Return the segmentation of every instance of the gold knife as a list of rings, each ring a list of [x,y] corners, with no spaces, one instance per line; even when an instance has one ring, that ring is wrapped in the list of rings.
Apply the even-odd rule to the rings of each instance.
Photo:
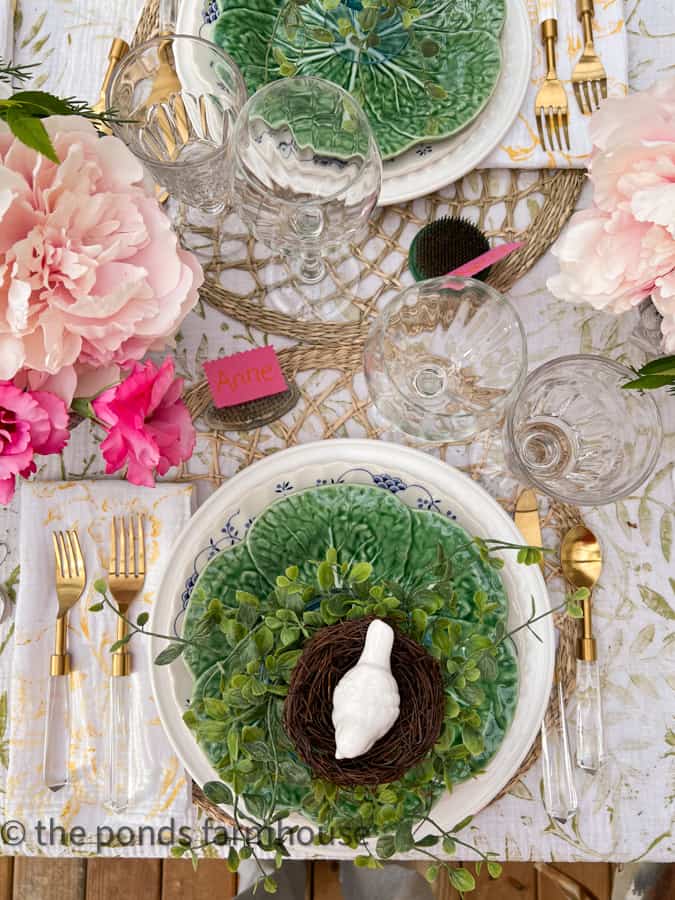
[[[537,498],[535,491],[531,489],[524,489],[518,497],[514,517],[515,523],[529,546],[542,547],[542,537]],[[544,564],[542,558],[540,565],[543,571]]]
[[[553,688],[559,707],[559,723],[547,712],[541,725],[543,792],[544,806],[550,817],[564,824],[578,810],[578,804],[565,713],[565,702],[561,683],[558,676],[556,659]],[[529,546],[543,547],[540,519],[536,492],[531,489],[524,489],[518,497],[514,517],[515,523]],[[540,564],[543,573],[544,562],[542,557]]]

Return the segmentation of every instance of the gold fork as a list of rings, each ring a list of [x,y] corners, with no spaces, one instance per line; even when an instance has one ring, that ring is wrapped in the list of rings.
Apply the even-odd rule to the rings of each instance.
[[[124,811],[128,806],[130,795],[130,778],[134,775],[129,756],[130,748],[131,684],[127,677],[131,672],[131,656],[126,643],[118,644],[127,638],[128,633],[126,620],[130,605],[142,589],[145,581],[145,562],[144,525],[142,513],[125,520],[114,517],[111,523],[108,580],[109,589],[117,604],[119,612],[116,634],[117,649],[113,652],[110,691],[110,726],[108,730],[108,749],[106,763],[106,805],[117,812]]]
[[[570,150],[568,102],[565,90],[557,74],[555,46],[557,42],[558,32],[555,3],[547,3],[544,10],[544,3],[540,1],[540,15],[547,15],[541,22],[541,33],[546,53],[547,71],[546,78],[535,99],[535,114],[540,142],[544,150],[547,146],[544,136],[544,125],[548,139],[548,149],[552,151],[556,149],[553,136],[555,132],[559,150]]]
[[[607,99],[607,78],[605,69],[594,47],[592,22],[594,14],[594,5],[593,0],[577,0],[577,16],[582,25],[584,36],[584,50],[572,73],[572,84],[579,107],[583,115],[590,115],[594,109],[598,110],[602,99]]]
[[[55,581],[58,604],[55,634],[55,648],[50,660],[50,670],[43,761],[44,783],[53,791],[58,791],[69,782],[70,737],[70,693],[69,688],[70,658],[67,648],[67,619],[69,610],[74,606],[83,594],[86,583],[86,571],[77,533],[73,530],[52,532],[55,566]]]

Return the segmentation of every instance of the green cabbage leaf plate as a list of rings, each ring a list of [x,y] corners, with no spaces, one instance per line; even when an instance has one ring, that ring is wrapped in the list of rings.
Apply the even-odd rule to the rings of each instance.
[[[341,86],[359,101],[371,124],[383,159],[390,159],[417,144],[447,138],[467,126],[483,110],[497,83],[501,66],[500,36],[505,18],[506,0],[424,0],[403,11],[403,5],[390,18],[383,18],[375,3],[352,0],[340,4],[330,0],[311,0],[302,4],[288,4],[287,0],[218,0],[219,12],[212,39],[233,58],[241,70],[250,92],[283,75],[321,76]],[[377,20],[365,32],[362,26],[365,14]]]

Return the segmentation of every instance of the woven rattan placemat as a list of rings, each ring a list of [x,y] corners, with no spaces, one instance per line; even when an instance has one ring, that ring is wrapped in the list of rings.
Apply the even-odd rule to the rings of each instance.
[[[368,234],[362,244],[351,249],[361,266],[360,280],[375,286],[358,300],[358,320],[347,324],[303,322],[266,307],[262,273],[267,261],[238,221],[225,220],[219,230],[191,227],[183,240],[198,251],[207,275],[200,299],[227,317],[247,327],[292,342],[277,353],[289,384],[300,371],[323,370],[328,376],[319,390],[311,380],[297,386],[301,398],[292,415],[292,424],[276,429],[286,447],[298,443],[303,425],[312,415],[320,420],[324,438],[342,435],[347,421],[357,422],[361,436],[378,437],[380,432],[366,414],[370,403],[354,391],[354,375],[362,369],[362,347],[372,318],[387,297],[402,287],[407,274],[407,255],[412,233],[440,215],[463,215],[477,223],[489,238],[523,242],[524,246],[492,269],[488,281],[504,293],[535,264],[551,245],[573,211],[584,180],[584,172],[576,170],[511,171],[476,170],[440,192],[412,202],[378,209],[370,221]],[[242,467],[263,455],[261,438],[271,426],[265,425],[251,431],[225,431],[213,416],[207,416],[208,435],[216,447],[237,449]],[[575,687],[577,623],[562,616],[557,622],[560,636],[557,659],[558,673],[567,699]],[[581,520],[578,509],[551,503],[542,524],[552,537],[559,539],[567,528]],[[158,0],[148,0],[139,20],[133,43],[148,39],[158,31]],[[186,390],[186,400],[195,420],[207,412],[211,399],[204,380]],[[193,801],[215,819],[230,822],[226,814],[207,799],[197,785],[193,784]],[[514,776],[499,796],[506,794],[538,758],[541,746],[537,740]],[[327,402],[338,395],[344,398],[337,416],[326,415]],[[558,562],[546,560],[546,579],[561,578]],[[557,703],[551,702],[546,718],[552,722],[559,717]],[[217,460],[209,480],[222,482]],[[239,289],[242,274],[247,288]],[[438,450],[445,459],[446,445]],[[222,252],[223,240],[227,241],[227,252]],[[471,476],[481,475],[478,467]]]

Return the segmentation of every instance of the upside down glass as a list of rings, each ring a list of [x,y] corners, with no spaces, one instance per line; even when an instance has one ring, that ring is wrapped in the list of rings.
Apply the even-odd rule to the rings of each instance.
[[[417,283],[401,292],[387,305],[374,322],[364,349],[364,368],[370,394],[377,409],[389,422],[409,434],[427,441],[449,442],[464,441],[499,421],[522,385],[528,367],[524,329],[516,311],[502,295],[488,285],[475,280],[447,276]]]
[[[382,167],[379,152],[367,118],[352,96],[330,81],[312,77],[296,77],[277,80],[260,89],[244,106],[234,132],[233,196],[237,213],[257,238],[279,256],[269,275],[267,292],[273,305],[299,317],[326,316],[327,301],[340,302],[341,283],[331,259],[342,249],[342,268],[348,263],[348,243],[364,230],[379,195]]]
[[[509,413],[505,429],[506,454],[509,467],[519,478],[552,497],[579,505],[598,505],[613,502],[632,493],[643,483],[656,465],[662,439],[662,431],[659,412],[651,395],[621,387],[635,375],[628,368],[601,356],[581,354],[558,358],[541,366],[530,374]]]
[[[106,102],[121,121],[112,124],[113,131],[146,166],[158,182],[173,198],[207,213],[219,213],[225,208],[228,198],[232,136],[235,119],[246,102],[247,92],[242,76],[233,60],[213,44],[200,38],[186,35],[162,35],[134,48],[118,63],[108,86]]]

